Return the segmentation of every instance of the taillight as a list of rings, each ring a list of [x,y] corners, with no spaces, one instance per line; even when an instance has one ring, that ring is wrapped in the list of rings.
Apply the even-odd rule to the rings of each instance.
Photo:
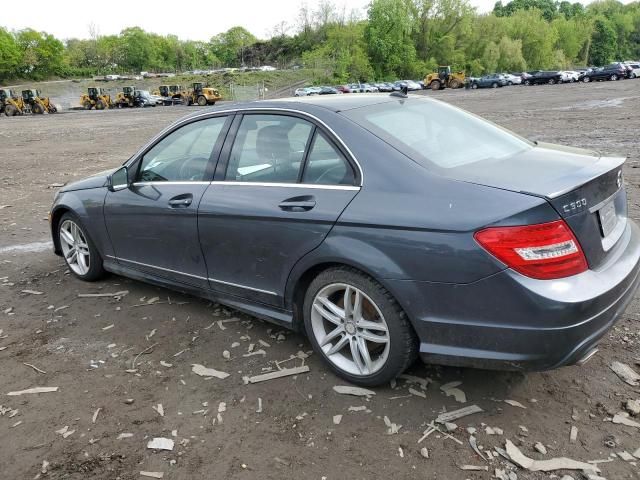
[[[588,267],[586,259],[579,243],[566,223],[562,220],[547,223],[523,226],[503,227],[490,227],[476,232],[474,237],[478,243],[499,260],[514,270],[524,275],[537,279],[557,279],[577,274],[586,271]]]

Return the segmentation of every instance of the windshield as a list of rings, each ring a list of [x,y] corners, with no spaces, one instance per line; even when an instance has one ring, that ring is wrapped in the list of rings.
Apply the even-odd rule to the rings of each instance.
[[[347,117],[371,132],[423,166],[439,169],[450,169],[479,162],[499,160],[534,147],[531,143],[481,118],[445,103],[431,100],[415,100],[373,105],[341,112]]]

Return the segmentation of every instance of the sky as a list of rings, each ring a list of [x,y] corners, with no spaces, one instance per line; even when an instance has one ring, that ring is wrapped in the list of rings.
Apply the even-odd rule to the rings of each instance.
[[[95,3],[84,0],[28,0],[30,15],[7,15],[0,19],[0,26],[13,30],[29,28],[50,33],[60,39],[77,38],[89,38],[92,24],[99,35],[117,34],[126,27],[138,26],[147,31],[163,35],[173,34],[184,40],[198,40],[207,41],[213,36],[237,25],[243,26],[259,38],[265,39],[271,37],[275,26],[284,21],[291,27],[295,26],[298,13],[303,0],[219,0],[178,3],[159,0],[113,0]],[[355,9],[365,14],[369,0],[333,0],[334,5],[349,12]],[[481,12],[491,11],[496,0],[469,0]],[[306,0],[308,7],[312,10],[318,4],[318,0]],[[584,4],[589,0],[579,0]],[[167,7],[174,4],[177,8]],[[626,3],[632,0],[622,0]]]

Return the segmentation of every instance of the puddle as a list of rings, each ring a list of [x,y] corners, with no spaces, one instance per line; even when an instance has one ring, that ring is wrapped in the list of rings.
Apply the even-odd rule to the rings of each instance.
[[[50,240],[45,242],[36,242],[27,244],[17,245],[12,245],[4,247],[0,247],[0,254],[13,253],[32,253],[45,251],[53,248],[53,244]]]

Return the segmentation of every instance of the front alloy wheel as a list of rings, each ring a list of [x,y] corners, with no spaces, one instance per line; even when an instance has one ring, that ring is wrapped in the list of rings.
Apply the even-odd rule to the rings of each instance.
[[[85,232],[78,219],[73,215],[66,213],[61,219],[58,231],[58,237],[61,251],[68,267],[77,277],[87,281],[98,280],[104,273],[101,257],[91,239]]]
[[[377,282],[356,270],[346,267],[338,267],[323,272],[309,285],[304,302],[304,318],[307,334],[314,348],[337,374],[353,383],[368,386],[378,385],[394,378],[405,370],[417,357],[418,343],[417,338],[404,312],[390,294]]]

